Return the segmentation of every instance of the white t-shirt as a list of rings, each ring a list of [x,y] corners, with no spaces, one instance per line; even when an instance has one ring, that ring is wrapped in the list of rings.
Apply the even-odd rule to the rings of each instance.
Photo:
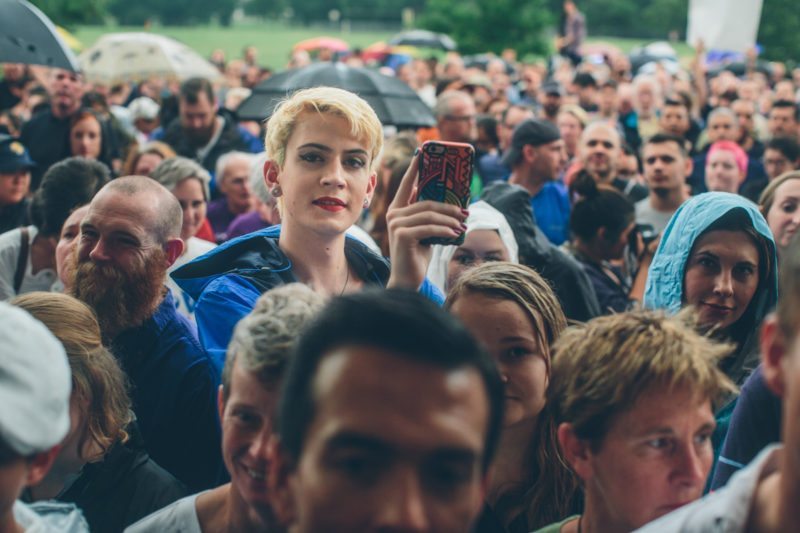
[[[196,510],[196,500],[199,493],[185,497],[142,519],[125,529],[125,533],[159,533],[163,532],[178,533],[202,533]]]
[[[204,254],[216,247],[216,244],[192,236],[186,243],[187,249],[168,270],[166,286],[171,290],[176,302],[178,310],[180,313],[194,321],[194,310],[195,304],[194,300],[179,287],[169,274],[175,270]]]
[[[25,533],[89,533],[89,528],[82,513],[75,505],[54,501],[42,501],[31,504],[26,504],[20,501],[15,501],[12,510],[14,519]]]
[[[25,272],[18,294],[14,290],[14,281],[21,244],[21,229],[19,228],[8,231],[0,235],[0,300],[7,300],[21,294],[36,291],[50,291],[58,278],[54,269],[43,269],[35,274],[32,273],[32,267],[30,257],[30,248],[38,233],[36,226],[28,226],[29,238],[29,248],[28,257],[25,268]]]

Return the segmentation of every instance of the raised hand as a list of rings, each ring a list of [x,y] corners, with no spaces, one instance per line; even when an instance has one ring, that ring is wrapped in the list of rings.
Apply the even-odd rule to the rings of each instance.
[[[419,157],[414,157],[387,212],[387,222],[391,263],[391,274],[387,286],[418,290],[424,281],[432,253],[431,246],[420,244],[421,240],[434,237],[453,238],[460,236],[466,229],[465,221],[469,213],[457,206],[433,201],[415,202],[418,177]]]

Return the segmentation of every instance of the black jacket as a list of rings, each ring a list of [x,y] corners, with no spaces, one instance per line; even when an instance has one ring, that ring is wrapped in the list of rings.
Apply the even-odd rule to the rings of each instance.
[[[63,502],[73,503],[82,510],[92,532],[113,533],[121,532],[129,525],[187,495],[187,490],[177,479],[151,460],[144,447],[134,422],[128,429],[131,438],[125,443],[116,443],[100,462],[86,464],[77,479],[55,498]]]
[[[199,163],[213,175],[216,170],[216,164],[219,157],[231,151],[256,152],[264,149],[259,140],[239,127],[232,115],[223,111],[218,116],[222,117],[224,121],[223,129],[217,142]],[[197,147],[190,144],[180,123],[180,119],[176,118],[162,132],[154,135],[154,139],[166,142],[181,156],[196,160],[197,152]]]
[[[564,312],[568,319],[579,321],[587,321],[601,314],[596,295],[589,279],[577,261],[550,243],[534,222],[529,193],[523,188],[503,182],[492,184],[483,191],[481,198],[504,214],[511,227],[518,244],[520,263],[534,269],[550,284],[560,301]]]

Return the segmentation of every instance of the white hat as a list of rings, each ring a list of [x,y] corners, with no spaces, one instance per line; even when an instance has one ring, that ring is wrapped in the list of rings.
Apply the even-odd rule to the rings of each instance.
[[[62,345],[43,324],[24,311],[0,301],[0,407],[0,438],[13,450],[24,457],[48,450],[62,441],[70,428],[69,407],[71,388],[71,373],[66,354]]]
[[[510,262],[518,264],[518,245],[511,228],[504,215],[485,201],[478,201],[468,205],[469,215],[466,221],[467,228],[466,234],[476,230],[492,230],[497,231],[507,250]],[[427,273],[427,278],[445,294],[449,289],[446,285],[449,263],[458,248],[454,245],[434,245],[432,254]]]
[[[160,105],[150,98],[145,96],[134,99],[128,106],[132,120],[142,119],[147,120],[153,120],[158,117],[160,109]]]

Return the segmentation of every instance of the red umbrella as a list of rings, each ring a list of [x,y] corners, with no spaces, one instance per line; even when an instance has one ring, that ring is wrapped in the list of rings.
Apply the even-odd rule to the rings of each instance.
[[[349,44],[339,38],[323,37],[325,36],[308,39],[300,42],[294,45],[293,49],[296,50],[313,51],[323,49],[327,49],[336,52],[344,52],[349,50]]]

